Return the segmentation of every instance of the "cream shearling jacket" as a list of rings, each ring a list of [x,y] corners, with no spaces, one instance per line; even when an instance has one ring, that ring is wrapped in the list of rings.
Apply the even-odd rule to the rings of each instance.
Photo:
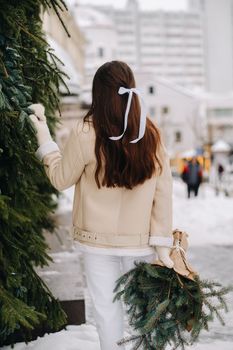
[[[73,236],[75,240],[91,247],[112,248],[145,249],[155,245],[171,247],[173,243],[172,230],[172,178],[168,156],[163,146],[158,153],[164,167],[162,173],[147,180],[142,184],[136,186],[131,190],[124,188],[112,188],[102,187],[98,189],[94,176],[96,164],[95,151],[95,131],[92,124],[83,123],[81,119],[73,129],[62,153],[55,142],[51,141],[41,145],[37,151],[37,156],[43,161],[46,173],[54,187],[61,191],[75,184],[75,190],[73,206]]]

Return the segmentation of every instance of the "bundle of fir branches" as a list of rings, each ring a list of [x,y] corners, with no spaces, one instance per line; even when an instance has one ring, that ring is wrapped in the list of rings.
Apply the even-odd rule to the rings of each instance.
[[[197,340],[202,329],[209,330],[209,323],[216,316],[223,326],[225,324],[221,312],[223,309],[226,313],[228,310],[225,298],[226,294],[233,289],[232,286],[224,287],[217,282],[201,279],[188,263],[186,258],[187,242],[187,234],[178,230],[173,231],[174,241],[174,245],[170,256],[174,263],[174,267],[170,269],[166,267],[158,260],[151,264],[144,262],[135,262],[135,268],[126,273],[116,281],[115,294],[114,300],[118,300],[122,299],[125,305],[129,320],[129,324],[136,333],[118,341],[119,345],[131,342],[133,345],[132,350],[140,349],[149,350],[163,350],[169,345],[174,349],[180,348],[185,350],[185,345],[191,345]]]

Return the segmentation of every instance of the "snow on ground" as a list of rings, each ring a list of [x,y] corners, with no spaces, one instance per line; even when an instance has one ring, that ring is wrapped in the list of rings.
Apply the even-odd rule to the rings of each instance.
[[[232,280],[231,265],[232,267],[231,248],[233,245],[233,198],[228,198],[221,195],[217,197],[212,189],[207,185],[202,185],[199,197],[195,198],[187,199],[185,185],[181,182],[176,180],[174,183],[174,228],[184,229],[189,235],[189,242],[191,253],[191,261],[198,263],[198,269],[205,269],[205,273],[207,277],[212,276],[219,279],[225,283]],[[32,342],[27,345],[24,343],[17,343],[14,350],[100,350],[98,335],[95,327],[92,323],[91,318],[87,317],[87,323],[79,326],[68,326],[66,330],[47,335]],[[203,332],[199,343],[187,348],[191,350],[233,350],[233,337],[232,333],[233,317],[233,306],[230,304],[230,312],[224,317],[226,322],[225,329],[219,325],[217,320],[210,326],[211,332]],[[71,252],[52,253],[58,272],[55,271],[55,266],[52,266],[52,271],[45,271],[41,273],[47,278],[54,277],[60,273],[59,266],[76,260],[75,251]],[[64,196],[60,199],[60,203],[58,213],[64,214],[72,209],[72,202],[73,190],[72,188],[64,192]],[[85,296],[85,302],[90,313],[92,312],[88,301]],[[10,350],[10,347],[3,347],[2,350]],[[227,268],[223,265],[226,259]],[[125,349],[130,350],[130,345]]]
[[[51,334],[47,334],[43,337],[39,338],[35,341],[33,341],[27,345],[24,343],[19,343],[15,346],[14,350],[77,350],[100,350],[98,335],[94,326],[85,324],[80,326],[68,326],[67,330],[63,330],[59,332]],[[2,348],[2,350],[10,350],[11,348],[7,346]]]
[[[100,350],[98,335],[94,326],[85,324],[78,326],[68,326],[67,330],[63,330],[59,332],[51,334],[47,334],[43,337],[31,342],[27,345],[24,343],[19,343],[15,345],[14,350],[80,350]],[[232,350],[233,346],[233,342],[223,341],[216,341],[213,343],[202,343],[196,344],[192,346],[187,347],[187,350],[220,350]],[[3,350],[11,350],[10,346],[0,348]],[[126,350],[130,350],[130,345],[126,347]]]
[[[68,189],[63,191],[60,196],[59,201],[59,205],[57,211],[58,214],[72,211],[72,207],[74,192],[74,186],[69,188]]]
[[[215,244],[228,245],[233,245],[233,198],[226,197],[222,194],[218,196],[215,195],[214,191],[210,188],[208,184],[203,184],[200,190],[199,196],[196,198],[190,198],[189,201],[186,197],[186,189],[182,182],[178,181],[174,181],[174,196],[173,203],[174,207],[173,224],[174,228],[179,228],[186,231],[189,235],[189,245],[192,246]]]

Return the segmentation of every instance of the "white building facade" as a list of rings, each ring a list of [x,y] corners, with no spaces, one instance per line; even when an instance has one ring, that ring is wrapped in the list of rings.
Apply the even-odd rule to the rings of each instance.
[[[105,62],[117,59],[127,62],[135,73],[137,84],[143,91],[150,116],[162,129],[170,154],[176,154],[192,148],[198,148],[205,144],[212,144],[220,137],[228,142],[233,133],[233,103],[231,82],[233,75],[231,67],[233,63],[233,48],[230,54],[233,42],[229,34],[229,21],[233,22],[233,11],[230,12],[233,0],[189,0],[189,10],[176,12],[172,11],[141,11],[136,0],[128,0],[127,7],[123,9],[117,9],[112,6],[83,6],[76,5],[73,9],[73,14],[86,39],[85,62],[85,80],[83,98],[89,105],[91,98],[90,93],[93,76],[97,68]],[[216,29],[218,22],[217,15],[219,11],[219,17],[220,35]],[[211,99],[204,91],[208,88],[211,92]],[[221,54],[218,49],[218,44],[224,54],[221,61]],[[233,34],[233,23],[230,33]],[[223,97],[227,92],[227,98]]]
[[[113,21],[104,13],[95,8],[88,6],[80,6],[76,4],[71,10],[72,14],[86,39],[85,52],[85,72],[84,83],[82,89],[82,101],[85,109],[90,104],[92,79],[98,67],[102,65],[105,61],[110,61],[116,58],[117,42],[117,33]]]
[[[200,122],[198,112],[198,101],[183,85],[204,86],[203,53],[203,39],[200,31],[200,16],[194,17],[183,12],[173,13],[157,11],[147,12],[139,10],[136,0],[131,0],[125,9],[116,9],[112,7],[74,6],[73,14],[77,20],[78,24],[86,38],[85,86],[82,98],[87,106],[91,101],[91,87],[93,76],[97,68],[106,61],[117,59],[127,62],[134,71],[137,85],[143,93],[149,116],[161,129],[168,150],[171,156],[175,156],[181,152],[191,148],[201,147],[203,140],[203,128],[197,129]],[[197,38],[187,35],[183,38],[187,22],[194,32],[199,30]],[[194,71],[197,60],[200,73]],[[188,40],[190,46],[186,45]],[[198,38],[198,45],[195,43]],[[183,53],[186,46],[187,50]]]
[[[200,99],[190,91],[184,88],[174,84],[162,78],[158,79],[156,75],[136,70],[135,75],[137,84],[142,92],[148,109],[148,114],[152,120],[158,125],[161,131],[168,151],[171,158],[175,158],[185,151],[192,149],[196,149],[201,148],[206,137],[206,129],[205,118],[202,118],[200,111]]]
[[[211,93],[207,93],[200,96],[201,102],[204,109],[204,114],[206,115],[207,125],[207,138],[209,144],[214,144],[219,140],[223,140],[229,144],[233,147],[233,92],[223,95]]]
[[[205,43],[205,54],[206,76],[206,90],[216,93],[228,93],[233,90],[233,0],[189,0],[189,8],[191,12],[202,13]]]
[[[163,78],[168,79],[177,84],[187,87],[205,87],[205,74],[203,18],[202,12],[194,10],[186,11],[143,11],[139,8],[137,0],[129,0],[125,9],[118,9],[111,7],[96,6],[95,8],[105,13],[108,18],[112,18],[116,31],[116,58],[128,63],[132,68],[155,73],[158,78]]]

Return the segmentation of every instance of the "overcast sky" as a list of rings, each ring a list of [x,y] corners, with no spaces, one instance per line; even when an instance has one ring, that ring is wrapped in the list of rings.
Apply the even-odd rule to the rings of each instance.
[[[139,0],[140,7],[143,9],[161,9],[178,10],[182,10],[186,9],[187,0]],[[75,2],[82,4],[90,4],[99,5],[97,4],[113,5],[116,7],[124,7],[127,1],[128,0],[66,0],[66,2],[71,4]]]

